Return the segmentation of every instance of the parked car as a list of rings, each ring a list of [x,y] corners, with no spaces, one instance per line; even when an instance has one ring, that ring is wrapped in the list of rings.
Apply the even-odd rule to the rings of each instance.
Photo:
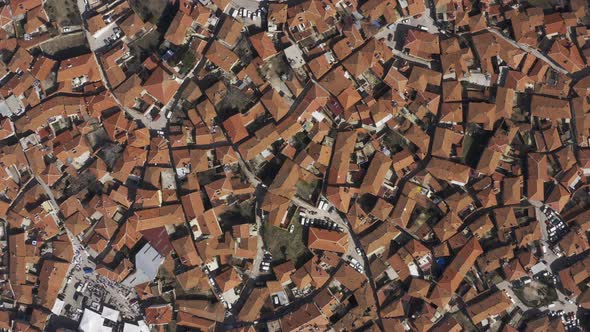
[[[357,247],[355,249],[356,253],[360,256],[362,256],[363,252],[362,252],[361,248]]]

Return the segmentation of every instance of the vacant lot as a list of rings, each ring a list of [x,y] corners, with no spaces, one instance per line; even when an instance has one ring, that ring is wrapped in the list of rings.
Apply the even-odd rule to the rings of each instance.
[[[530,284],[526,285],[521,288],[514,288],[514,292],[517,297],[526,305],[530,307],[538,307],[545,306],[557,300],[556,290],[546,284],[536,281],[532,281]]]
[[[297,219],[298,214],[296,212],[290,223],[295,225],[293,233],[290,233],[286,230],[273,226],[266,222],[263,225],[261,234],[266,247],[271,253],[273,256],[273,261],[278,262],[288,260],[292,260],[297,267],[306,262],[311,255],[311,253],[307,248],[306,244],[303,239],[303,228]]]
[[[81,23],[80,13],[77,5],[76,0],[47,0],[45,4],[45,9],[51,21],[57,22],[60,27],[74,25],[80,25]]]
[[[65,59],[87,53],[90,51],[88,47],[86,38],[83,32],[61,35],[50,39],[40,44],[39,45],[39,49],[43,52],[57,59]]]
[[[157,24],[165,9],[167,5],[167,0],[152,0],[148,1],[140,0],[130,0],[129,3],[133,10],[141,17],[143,21],[149,21],[155,24]]]
[[[546,9],[551,8],[559,4],[559,1],[553,0],[527,0],[526,2],[535,7],[538,7]]]
[[[232,85],[229,85],[226,90],[226,94],[220,102],[216,106],[216,110],[217,110],[220,121],[223,121],[229,117],[239,112],[243,112],[250,108],[253,101],[253,96],[245,93],[241,91],[237,88]]]
[[[311,201],[317,188],[318,188],[319,180],[313,180],[308,182],[301,180],[299,180],[296,184],[297,194],[302,198],[307,201]]]
[[[254,214],[254,206],[252,201],[245,201],[241,203],[233,205],[232,208],[222,213],[219,217],[222,230],[227,231],[231,230],[233,226],[248,223],[255,223]]]
[[[482,151],[484,151],[487,144],[488,139],[488,135],[484,133],[479,132],[475,132],[470,134],[465,135],[462,143],[463,147],[463,153],[462,158],[465,163],[472,167],[476,167],[479,160],[481,156]]]

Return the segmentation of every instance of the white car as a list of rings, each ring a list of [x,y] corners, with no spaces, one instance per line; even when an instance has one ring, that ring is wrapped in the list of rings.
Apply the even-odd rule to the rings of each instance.
[[[295,225],[293,224],[291,226],[290,224],[288,231],[290,232],[288,233],[293,233],[294,231]]]

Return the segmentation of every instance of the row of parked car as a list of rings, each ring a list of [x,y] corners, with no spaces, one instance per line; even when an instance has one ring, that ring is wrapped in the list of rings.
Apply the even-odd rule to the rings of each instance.
[[[264,253],[259,270],[261,272],[269,272],[270,270],[270,266],[272,259],[272,255],[269,251],[265,250]]]
[[[556,243],[564,235],[569,231],[567,226],[560,217],[558,213],[547,206],[542,206],[541,211],[547,216],[547,220],[545,222],[547,229],[549,240],[552,243]]]
[[[230,15],[234,18],[240,17],[243,18],[248,18],[252,20],[254,20],[258,19],[262,17],[262,13],[267,9],[263,8],[260,8],[254,11],[248,9],[242,8],[237,9],[233,8],[230,11]]]
[[[360,273],[364,273],[364,269],[362,264],[356,259],[353,257],[349,255],[348,257],[349,261],[348,262],[350,266]]]

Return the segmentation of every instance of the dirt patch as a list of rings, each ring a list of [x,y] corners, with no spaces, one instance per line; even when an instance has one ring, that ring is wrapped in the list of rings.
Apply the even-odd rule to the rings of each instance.
[[[90,51],[87,45],[87,41],[83,32],[61,35],[50,39],[40,44],[39,49],[46,54],[58,59],[63,59],[73,57],[87,53]]]
[[[45,3],[45,10],[51,21],[57,22],[60,27],[74,25],[81,25],[82,21],[81,21],[79,9],[78,9],[76,0],[47,0]]]
[[[243,112],[249,109],[254,100],[252,95],[248,95],[232,85],[228,85],[225,96],[223,98],[215,107],[216,107],[220,121],[223,121],[233,115],[239,112]]]
[[[515,288],[514,291],[515,295],[526,305],[530,307],[540,307],[545,306],[557,300],[557,294],[554,288],[550,286],[540,282],[536,281],[532,281],[531,283],[524,286],[520,288]]]

